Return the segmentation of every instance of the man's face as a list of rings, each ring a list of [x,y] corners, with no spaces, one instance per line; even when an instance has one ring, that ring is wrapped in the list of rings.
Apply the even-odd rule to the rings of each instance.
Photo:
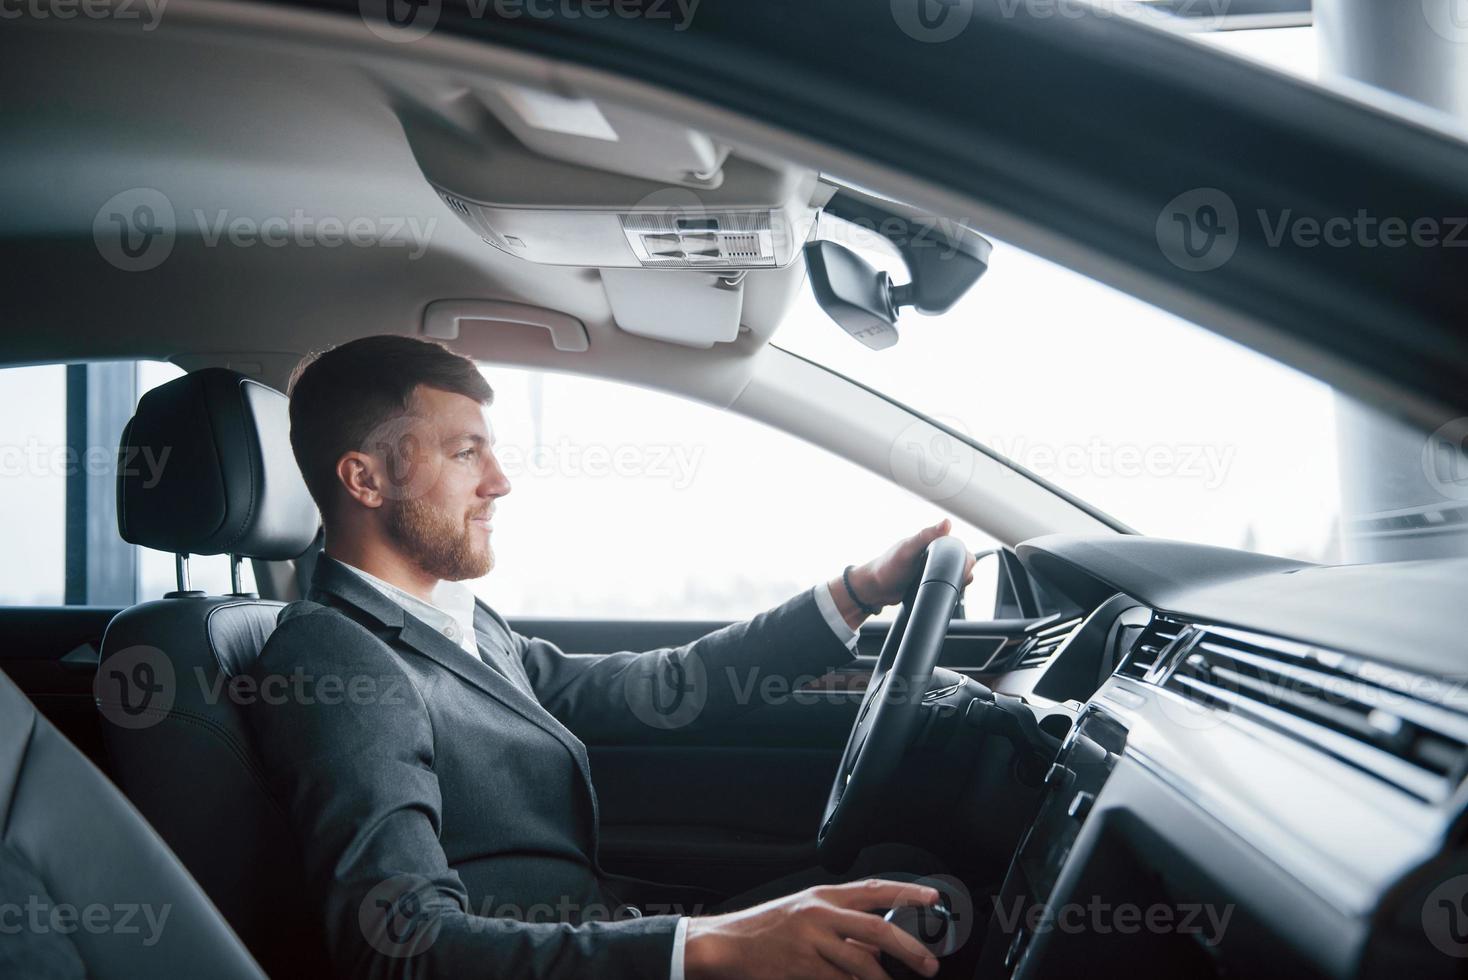
[[[383,509],[388,533],[407,557],[425,571],[441,579],[460,580],[485,576],[494,564],[490,539],[494,500],[510,492],[510,485],[493,452],[492,440],[483,407],[469,397],[422,386],[416,391],[405,427],[391,440],[398,452],[388,462],[389,478],[396,492],[389,494]]]

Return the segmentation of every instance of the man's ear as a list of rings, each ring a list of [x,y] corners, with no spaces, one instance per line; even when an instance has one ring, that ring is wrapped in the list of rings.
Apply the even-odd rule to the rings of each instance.
[[[337,462],[335,474],[348,496],[361,505],[375,510],[384,504],[382,462],[365,453],[353,451],[343,454]]]

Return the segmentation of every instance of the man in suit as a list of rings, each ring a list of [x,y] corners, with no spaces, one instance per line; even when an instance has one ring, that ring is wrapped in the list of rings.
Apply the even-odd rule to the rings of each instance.
[[[489,572],[494,501],[510,491],[484,416],[493,394],[473,362],[431,342],[387,336],[364,338],[306,359],[291,380],[291,447],[324,520],[325,545],[306,600],[287,607],[254,669],[264,690],[269,677],[289,676],[292,695],[251,706],[250,725],[275,793],[296,828],[307,884],[322,908],[329,952],[342,975],[357,977],[646,977],[699,980],[727,977],[884,977],[877,955],[885,951],[926,976],[938,965],[919,944],[871,911],[938,900],[935,891],[915,885],[875,881],[817,888],[730,914],[692,917],[640,914],[623,904],[597,859],[598,808],[581,734],[614,737],[672,717],[679,726],[716,724],[749,707],[731,679],[755,671],[797,682],[850,660],[859,623],[878,607],[899,601],[928,542],[948,531],[946,521],[899,543],[885,554],[753,618],[679,648],[574,658],[545,641],[521,636],[461,583]]]

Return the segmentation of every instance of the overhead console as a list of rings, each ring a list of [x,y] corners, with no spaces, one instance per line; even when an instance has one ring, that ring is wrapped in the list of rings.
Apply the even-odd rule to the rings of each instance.
[[[735,156],[700,133],[586,100],[503,85],[465,90],[443,105],[403,107],[400,113],[408,140],[426,178],[455,213],[491,246],[536,263],[601,268],[743,270],[782,268],[794,262],[814,223],[817,210],[831,192],[812,171],[772,168]]]
[[[790,293],[781,270],[791,270],[834,188],[812,171],[770,165],[733,154],[729,147],[687,127],[578,95],[499,83],[440,91],[400,92],[397,108],[408,142],[425,176],[453,213],[490,247],[534,263],[600,269],[617,325],[627,332],[685,345],[705,347],[737,339],[744,311],[744,294],[750,273],[767,273],[779,280],[762,287],[778,297]]]
[[[895,343],[898,308],[933,316],[947,310],[987,269],[991,243],[963,225],[943,222],[906,205],[837,183],[813,171],[741,153],[697,130],[578,93],[504,83],[414,83],[399,79],[394,104],[412,151],[425,177],[450,210],[489,247],[534,263],[599,270],[617,326],[628,333],[703,348],[737,339],[747,313],[773,331],[808,266],[814,296],[832,319],[868,347],[881,348]],[[886,240],[908,268],[909,281],[897,285],[835,240],[817,241],[823,209],[833,222],[854,224]],[[747,310],[745,290],[762,294]]]

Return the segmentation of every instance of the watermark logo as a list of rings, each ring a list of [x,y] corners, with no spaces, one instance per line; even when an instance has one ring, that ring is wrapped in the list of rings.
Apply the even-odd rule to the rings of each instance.
[[[891,11],[894,21],[903,32],[915,40],[924,43],[940,43],[954,39],[966,29],[973,15],[973,0],[891,0]]]
[[[1453,43],[1468,43],[1468,0],[1421,0],[1423,14],[1431,30],[1446,40]]]
[[[1215,270],[1228,262],[1237,248],[1239,237],[1239,219],[1236,207],[1231,197],[1217,188],[1195,188],[1173,198],[1161,211],[1155,225],[1156,239],[1163,256],[1181,269],[1194,272]]]
[[[948,500],[963,491],[972,477],[974,468],[974,450],[961,439],[924,420],[919,419],[906,426],[893,442],[889,451],[889,470],[897,482],[914,490],[933,502]],[[967,431],[959,420],[944,415],[936,419],[949,430],[968,436]]]
[[[438,451],[438,438],[430,420],[426,417],[414,414],[406,414],[385,420],[370,431],[359,446],[359,451],[384,461],[386,480],[377,487],[385,499],[398,501],[422,499],[436,484],[442,471],[442,461]]]
[[[972,936],[976,922],[976,911],[971,893],[958,878],[944,873],[915,879],[914,884],[933,888],[939,893],[939,903],[948,910],[947,922],[929,919],[917,919],[916,938],[937,957],[950,956],[965,945]]]
[[[139,644],[125,649],[109,657],[99,666],[93,682],[94,699],[102,716],[120,728],[132,730],[145,729],[161,721],[172,708],[177,692],[175,672],[170,659],[158,648]]]
[[[308,214],[301,207],[284,214],[261,217],[235,214],[224,208],[210,213],[195,208],[183,220],[167,196],[154,188],[131,188],[111,197],[97,212],[93,225],[94,242],[102,257],[116,268],[132,273],[158,268],[169,257],[182,230],[208,249],[225,245],[235,248],[336,248],[345,245],[362,248],[395,248],[404,250],[410,261],[419,259],[428,251],[438,218],[421,219],[416,216],[362,215],[347,217]]]
[[[1402,249],[1468,248],[1468,215],[1427,216],[1378,215],[1359,207],[1352,213],[1318,214],[1300,213],[1289,207],[1273,210],[1258,208],[1252,213],[1259,226],[1259,240],[1268,248]],[[1187,271],[1210,271],[1223,265],[1233,257],[1242,229],[1238,210],[1229,195],[1215,188],[1195,188],[1174,198],[1158,215],[1155,231],[1159,247],[1168,260]]]
[[[364,23],[373,34],[386,41],[400,43],[416,41],[428,35],[436,26],[441,13],[441,0],[358,0],[359,12]]]
[[[1223,724],[1229,713],[1227,705],[1217,701],[1208,701],[1176,691],[1152,691],[1153,703],[1157,706],[1162,716],[1180,729],[1190,732],[1204,732],[1212,730]],[[1207,680],[1212,687],[1232,693],[1237,693],[1237,684],[1225,676],[1209,674]]]
[[[1421,916],[1423,928],[1431,944],[1438,950],[1448,956],[1459,958],[1468,958],[1468,875],[1459,875],[1445,881],[1430,892],[1423,904]]]
[[[161,191],[146,187],[134,187],[116,194],[101,206],[95,216],[93,226],[94,243],[104,260],[120,270],[130,272],[148,271],[161,265],[171,253],[176,237],[175,213],[171,201]]]
[[[138,936],[141,947],[150,948],[158,944],[172,909],[171,903],[157,906],[147,903],[92,903],[82,906],[69,903],[54,903],[39,895],[30,895],[25,902],[0,902],[0,936],[14,936],[24,933],[39,935],[52,933],[69,935],[81,932],[94,935]]]
[[[383,955],[395,958],[408,958],[426,952],[437,940],[441,927],[439,916],[425,912],[434,901],[435,891],[428,879],[420,875],[405,873],[388,878],[371,889],[360,903],[358,920],[363,936],[371,947]]]
[[[994,920],[1005,935],[1012,935],[1022,928],[1031,935],[1057,932],[1062,934],[1129,935],[1144,933],[1158,935],[1174,934],[1193,937],[1205,946],[1216,947],[1222,940],[1236,907],[1232,902],[1221,907],[1208,903],[1155,903],[1144,906],[1132,902],[1113,903],[1093,894],[1086,902],[1072,901],[1054,905],[1033,902],[1027,905],[1022,896],[1005,903],[994,897]]]
[[[673,31],[682,32],[689,28],[701,0],[468,0],[457,12],[474,20],[494,19],[503,21],[560,19],[569,20],[639,19],[673,21]],[[442,12],[442,0],[358,0],[359,15],[369,30],[382,39],[397,43],[421,40],[436,28]]]
[[[574,479],[602,479],[606,478],[656,480],[667,483],[675,490],[684,491],[695,481],[705,447],[679,444],[648,444],[624,443],[612,446],[595,443],[583,444],[562,438],[553,443],[538,443],[530,447],[512,443],[498,443],[493,451],[504,473],[512,480],[522,476],[544,479],[558,476]]]
[[[1423,473],[1431,487],[1444,498],[1457,501],[1468,501],[1468,417],[1459,417],[1442,425],[1429,436],[1424,443],[1421,460]]]
[[[707,702],[709,687],[706,669],[696,652],[683,656],[660,653],[637,658],[631,665],[625,688],[627,702],[634,716],[650,727],[663,730],[680,729],[694,722],[702,712]]]
[[[116,21],[120,22],[137,21],[144,32],[152,32],[159,24],[168,0],[0,0],[0,21],[27,18],[40,21],[50,20],[67,21],[78,19]]]
[[[1031,441],[1022,437],[1009,438],[997,435],[984,443],[1001,455],[1040,477],[1063,484],[1078,478],[1098,477],[1104,479],[1167,479],[1192,481],[1208,491],[1219,489],[1226,481],[1237,451],[1237,446],[1200,443],[1113,443],[1094,436],[1086,442],[1051,443]]]

